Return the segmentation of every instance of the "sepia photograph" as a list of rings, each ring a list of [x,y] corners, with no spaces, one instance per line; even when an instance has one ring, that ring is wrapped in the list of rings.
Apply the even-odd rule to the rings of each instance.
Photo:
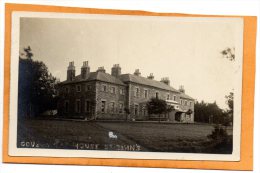
[[[115,15],[46,13],[28,12],[15,12],[12,17],[11,83],[10,112],[10,155],[23,156],[45,156],[115,158],[206,160],[229,160],[238,161],[240,157],[241,111],[243,46],[243,18],[174,17]]]

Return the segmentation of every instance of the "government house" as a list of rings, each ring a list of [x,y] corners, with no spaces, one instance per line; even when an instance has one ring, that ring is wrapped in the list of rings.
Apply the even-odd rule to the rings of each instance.
[[[167,104],[175,108],[167,115],[160,115],[160,120],[189,123],[194,122],[194,99],[186,94],[183,85],[177,90],[170,86],[170,81],[168,77],[163,78],[159,81],[155,80],[152,73],[146,77],[141,76],[139,69],[136,69],[133,74],[121,74],[121,68],[119,64],[114,64],[111,70],[111,74],[107,73],[104,67],[99,67],[96,71],[92,72],[90,70],[90,66],[86,60],[81,67],[81,72],[78,76],[75,69],[74,62],[70,62],[67,71],[67,80],[59,83],[58,88],[59,99],[58,104],[58,115],[64,118],[79,118],[89,120],[120,120],[149,121],[158,120],[158,115],[149,115],[145,104],[153,97],[165,100]]]

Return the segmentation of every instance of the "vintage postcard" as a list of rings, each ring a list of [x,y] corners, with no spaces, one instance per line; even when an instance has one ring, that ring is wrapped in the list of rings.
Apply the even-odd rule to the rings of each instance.
[[[107,14],[68,13],[62,12],[13,11],[10,16],[11,20],[10,65],[10,86],[8,114],[9,119],[8,152],[9,157],[28,157],[65,158],[146,160],[179,161],[241,162],[241,129],[243,112],[242,108],[243,90],[243,64],[246,60],[243,55],[244,31],[245,19],[241,17],[224,17],[133,15]]]

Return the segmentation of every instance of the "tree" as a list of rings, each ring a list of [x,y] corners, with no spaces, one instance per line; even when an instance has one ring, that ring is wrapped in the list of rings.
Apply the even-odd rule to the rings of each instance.
[[[18,90],[18,110],[19,116],[34,117],[47,110],[56,109],[57,97],[56,91],[56,87],[57,81],[55,77],[53,77],[51,73],[50,74],[47,67],[42,61],[36,61],[32,60],[33,54],[29,45],[27,48],[24,48],[25,58],[19,57],[19,67]]]
[[[155,98],[151,98],[151,100],[147,102],[146,106],[147,106],[148,113],[151,114],[155,114],[159,115],[159,122],[161,119],[161,114],[165,113],[163,114],[168,113],[166,112],[170,109],[167,109],[167,105],[166,101],[161,99]]]
[[[195,102],[194,108],[195,114],[196,116],[194,117],[196,122],[211,123],[217,123],[215,124],[223,123],[224,119],[224,111],[220,108],[218,106],[216,103],[217,102],[210,103],[206,103],[203,101],[199,102]]]

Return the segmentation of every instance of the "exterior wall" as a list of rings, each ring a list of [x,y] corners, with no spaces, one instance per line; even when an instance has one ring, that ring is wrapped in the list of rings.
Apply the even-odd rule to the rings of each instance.
[[[149,119],[149,117],[148,112],[146,108],[146,104],[151,98],[156,97],[156,93],[158,93],[158,98],[161,99],[166,100],[169,94],[169,99],[173,99],[174,96],[176,96],[176,101],[180,100],[179,99],[178,93],[173,92],[164,90],[149,86],[142,85],[134,83],[130,83],[128,88],[129,96],[128,101],[129,103],[128,104],[129,106],[131,119],[140,120],[145,120]],[[138,87],[139,93],[140,94],[136,94],[136,90]],[[145,97],[145,90],[147,90],[147,97]],[[138,111],[135,110],[136,106],[138,106]]]
[[[60,98],[58,104],[58,114],[63,117],[72,118],[83,118],[87,119],[108,120],[148,120],[155,115],[148,115],[148,112],[146,108],[146,104],[151,98],[156,97],[156,93],[158,93],[158,98],[165,100],[167,99],[174,100],[179,103],[179,110],[175,110],[165,117],[169,119],[169,121],[176,121],[181,122],[190,123],[194,122],[194,100],[189,99],[181,97],[179,93],[171,91],[164,90],[153,87],[129,82],[125,86],[119,85],[98,81],[89,81],[91,82],[86,82],[65,84],[59,87],[58,91]],[[186,112],[190,109],[192,110],[192,114],[187,116]],[[79,101],[79,110],[77,110],[77,101]],[[129,108],[129,114],[124,110]],[[105,85],[106,87],[106,91],[102,90]],[[66,110],[66,105],[68,102],[68,110]],[[80,86],[80,92],[76,89]],[[137,95],[136,91],[137,87],[139,91]],[[145,91],[147,91],[147,97],[145,97]],[[105,108],[102,106],[105,102]],[[87,109],[87,104],[89,106]],[[122,89],[123,93],[121,91]]]
[[[60,116],[71,118],[90,118],[94,115],[95,111],[95,94],[96,96],[95,89],[95,82],[93,81],[94,82],[75,83],[71,84],[67,84],[59,87],[59,96],[60,98],[58,104],[58,112]],[[76,108],[76,101],[79,101],[79,108],[77,111]],[[89,105],[90,105],[88,109],[86,107],[86,101],[89,101]],[[68,103],[68,110],[66,110],[66,103]],[[80,86],[80,91],[76,88]]]
[[[124,86],[107,83],[98,81],[97,83],[96,81],[96,94],[97,92],[96,99],[96,119],[110,119],[119,120],[126,119],[125,111],[126,101],[126,87]],[[102,110],[102,101],[105,102],[105,109]],[[115,92],[113,94],[112,90],[113,86],[115,88]],[[101,88],[103,87],[106,86],[106,91],[105,91]],[[123,90],[123,93],[120,93],[120,89]],[[120,105],[121,103],[122,107],[120,109]]]
[[[185,122],[190,123],[194,122],[194,100],[189,99],[181,97],[180,98],[179,107],[186,112],[187,111],[190,109],[192,112],[192,114],[188,115],[184,113],[182,114],[181,118],[181,122]]]

